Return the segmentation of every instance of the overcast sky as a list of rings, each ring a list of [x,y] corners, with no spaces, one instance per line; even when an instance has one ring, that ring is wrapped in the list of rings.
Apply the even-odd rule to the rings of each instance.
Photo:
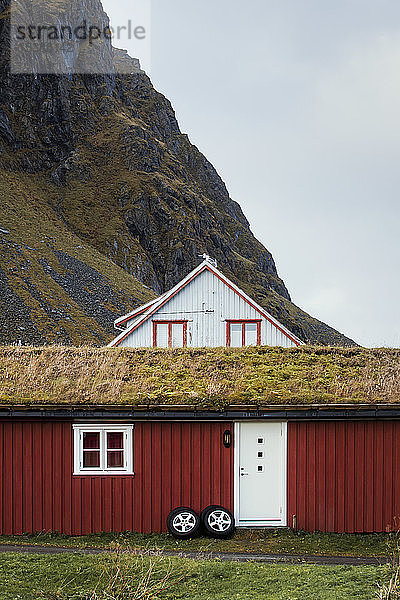
[[[233,199],[239,202],[251,224],[252,231],[274,255],[278,270],[297,305],[366,346],[400,346],[400,243],[399,239],[400,137],[400,4],[397,0],[191,0],[152,0],[151,41],[152,45],[151,74],[154,85],[172,101],[182,129],[215,166],[226,183]],[[114,23],[127,18],[126,0],[105,0],[104,4]]]

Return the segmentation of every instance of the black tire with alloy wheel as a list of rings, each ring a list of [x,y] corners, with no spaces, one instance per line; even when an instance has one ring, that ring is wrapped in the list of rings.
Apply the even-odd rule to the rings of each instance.
[[[171,511],[167,518],[167,527],[169,532],[175,537],[181,539],[186,539],[194,536],[199,532],[201,521],[197,513],[191,509],[186,507],[178,507]]]
[[[202,515],[202,521],[204,528],[209,535],[216,538],[227,538],[235,531],[235,522],[232,513],[227,509],[222,506],[212,505],[203,510]]]

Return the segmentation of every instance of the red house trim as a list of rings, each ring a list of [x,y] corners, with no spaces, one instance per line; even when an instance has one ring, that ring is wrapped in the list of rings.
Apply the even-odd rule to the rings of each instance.
[[[261,315],[297,346],[300,346],[300,343],[286,331],[281,327],[264,312],[254,304],[227,281],[212,269],[209,264],[205,264],[200,270],[195,273],[170,295],[168,293],[162,303],[155,306],[147,316],[132,328],[127,330],[124,336],[119,339],[114,345],[117,346],[148,319],[161,308],[193,280],[199,275],[206,270],[210,271],[214,275],[234,292],[244,301]]]
[[[261,319],[254,320],[236,319],[229,319],[226,323],[226,343],[227,347],[231,347],[231,324],[233,323],[242,324],[242,347],[246,347],[245,330],[245,325],[248,323],[257,323],[257,345],[260,346],[261,344]]]
[[[242,299],[255,310],[260,314],[269,322],[273,325],[282,333],[298,346],[301,344],[296,340],[287,332],[271,319],[261,310],[250,301],[246,298],[237,290],[221,277],[211,269],[209,269],[214,275],[224,283]]]
[[[150,305],[145,308],[139,309],[126,317],[115,321],[115,325],[120,325],[135,318],[141,314],[142,314],[152,306]],[[153,304],[157,301],[155,300]]]
[[[168,301],[172,298],[187,285],[198,275],[205,270],[208,266],[204,266],[200,271],[196,273],[186,282],[179,287],[173,294],[169,296],[159,305],[148,314],[145,319],[146,320],[150,318],[154,313],[158,311],[158,309],[163,307],[166,303]],[[118,341],[115,345],[117,346],[142,324],[144,320],[142,320],[131,329],[128,329],[124,336],[120,339]],[[153,346],[154,344],[154,337],[153,339]]]
[[[168,324],[168,347],[172,347],[172,324],[183,324],[183,347],[187,347],[187,328],[188,320],[172,320],[174,321],[166,320],[153,320],[153,347],[157,347],[157,324]]]

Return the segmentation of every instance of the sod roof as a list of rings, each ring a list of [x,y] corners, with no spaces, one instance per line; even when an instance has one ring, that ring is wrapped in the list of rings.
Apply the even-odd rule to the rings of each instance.
[[[0,347],[0,405],[4,407],[58,406],[113,407],[120,406],[136,408],[177,407],[195,409],[222,410],[236,406],[255,408],[278,406],[366,404],[400,404],[400,350],[349,348],[303,347],[289,349],[264,347],[237,349],[99,349],[83,347],[47,347],[43,348],[21,347]]]

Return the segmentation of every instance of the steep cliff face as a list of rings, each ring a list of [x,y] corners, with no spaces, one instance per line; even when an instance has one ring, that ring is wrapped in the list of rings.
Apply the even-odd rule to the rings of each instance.
[[[289,293],[278,275],[272,256],[253,235],[239,205],[231,199],[223,182],[213,167],[181,131],[169,101],[153,88],[149,79],[127,56],[110,48],[103,49],[105,58],[134,71],[130,74],[91,75],[58,76],[10,75],[8,67],[8,0],[0,0],[0,341],[11,342],[21,339],[25,342],[61,341],[67,343],[103,343],[112,337],[112,321],[116,316],[172,286],[199,263],[198,255],[206,252],[217,259],[219,266],[226,274],[302,339],[314,343],[347,345],[353,342],[291,304]],[[81,2],[80,9],[91,14],[103,11],[97,0]]]

